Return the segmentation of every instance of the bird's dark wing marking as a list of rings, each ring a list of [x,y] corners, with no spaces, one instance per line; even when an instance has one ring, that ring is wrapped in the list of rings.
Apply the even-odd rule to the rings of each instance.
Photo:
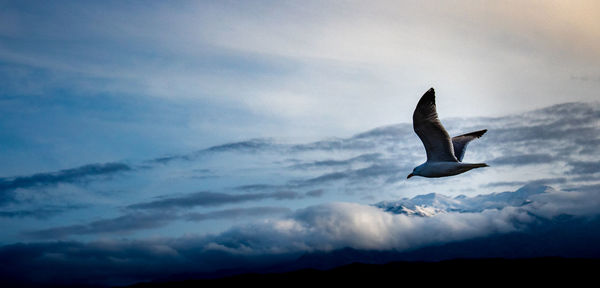
[[[448,161],[451,162],[458,162],[457,158],[455,157],[451,140],[447,132],[439,120],[436,110],[435,99],[435,92],[433,88],[430,88],[421,98],[413,114],[413,126],[414,130],[425,146],[427,157],[427,161],[440,162]]]

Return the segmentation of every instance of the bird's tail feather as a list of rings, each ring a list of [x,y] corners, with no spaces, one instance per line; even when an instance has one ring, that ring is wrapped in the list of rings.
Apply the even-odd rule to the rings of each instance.
[[[476,168],[489,167],[489,165],[485,163],[475,163],[471,164],[466,164],[472,167],[472,169]]]
[[[484,130],[480,130],[464,134],[457,136],[456,135],[456,139],[458,137],[470,136],[469,137],[481,138],[480,137],[487,132],[487,129],[482,129]]]

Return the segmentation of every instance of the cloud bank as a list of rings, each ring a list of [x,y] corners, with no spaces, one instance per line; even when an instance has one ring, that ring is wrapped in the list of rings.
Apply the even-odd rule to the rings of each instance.
[[[495,208],[462,212],[443,211],[429,217],[422,217],[391,213],[370,205],[338,202],[312,206],[298,210],[279,220],[269,219],[234,227],[220,234],[174,238],[161,238],[150,240],[105,240],[86,243],[68,241],[9,245],[0,248],[0,256],[10,262],[1,269],[1,275],[12,281],[19,281],[26,278],[35,281],[53,281],[52,277],[64,277],[57,283],[83,283],[100,279],[113,284],[152,279],[159,270],[160,275],[213,272],[219,269],[228,269],[244,267],[250,262],[255,267],[266,267],[282,261],[291,261],[303,253],[324,252],[345,248],[362,250],[393,251],[399,252],[497,235],[526,232],[539,225],[551,226],[553,222],[569,217],[591,223],[599,216],[600,199],[596,190],[586,189],[565,192],[534,185],[529,185],[521,188],[532,192],[509,192],[495,196],[502,205],[496,204]],[[286,213],[290,210],[276,208],[259,207],[251,209],[233,209],[212,213],[185,215],[187,221],[199,221],[214,217],[235,217],[267,213]],[[109,221],[98,221],[87,226],[64,228],[60,231],[47,231],[38,233],[87,233],[92,229],[130,229],[130,225],[143,225],[144,221],[130,221],[122,217]],[[509,200],[514,193],[519,193],[531,201],[516,205]],[[59,271],[72,271],[67,275],[60,272],[50,272],[49,266],[65,268]],[[147,217],[169,219],[169,215],[159,214]],[[594,231],[600,227],[584,226]],[[571,245],[582,245],[575,240]],[[119,223],[115,228],[109,222]],[[30,269],[33,267],[46,267],[42,269]]]

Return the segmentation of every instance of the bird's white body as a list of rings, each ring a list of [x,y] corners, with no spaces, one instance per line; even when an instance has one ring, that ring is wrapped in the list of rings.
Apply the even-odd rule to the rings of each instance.
[[[473,140],[482,136],[488,130],[481,130],[465,134],[450,138],[447,132],[439,120],[436,110],[435,99],[435,92],[432,87],[421,97],[413,114],[413,129],[423,143],[427,154],[427,161],[424,163],[414,168],[412,173],[407,176],[408,179],[413,176],[434,177],[441,177],[457,175],[476,168],[487,167],[488,165],[484,163],[463,163],[462,160],[468,143]]]
[[[413,172],[413,175],[415,175],[432,178],[442,177],[449,176],[457,175],[468,171],[475,168],[483,167],[487,167],[487,165],[482,163],[473,163],[451,162],[430,162],[428,161],[416,167]]]

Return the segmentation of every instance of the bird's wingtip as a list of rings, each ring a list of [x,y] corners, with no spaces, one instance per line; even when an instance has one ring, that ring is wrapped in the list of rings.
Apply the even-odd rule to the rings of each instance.
[[[422,95],[417,105],[417,108],[415,109],[421,109],[418,107],[422,107],[422,106],[427,104],[431,104],[435,105],[435,93],[434,88],[430,88],[427,92]]]

